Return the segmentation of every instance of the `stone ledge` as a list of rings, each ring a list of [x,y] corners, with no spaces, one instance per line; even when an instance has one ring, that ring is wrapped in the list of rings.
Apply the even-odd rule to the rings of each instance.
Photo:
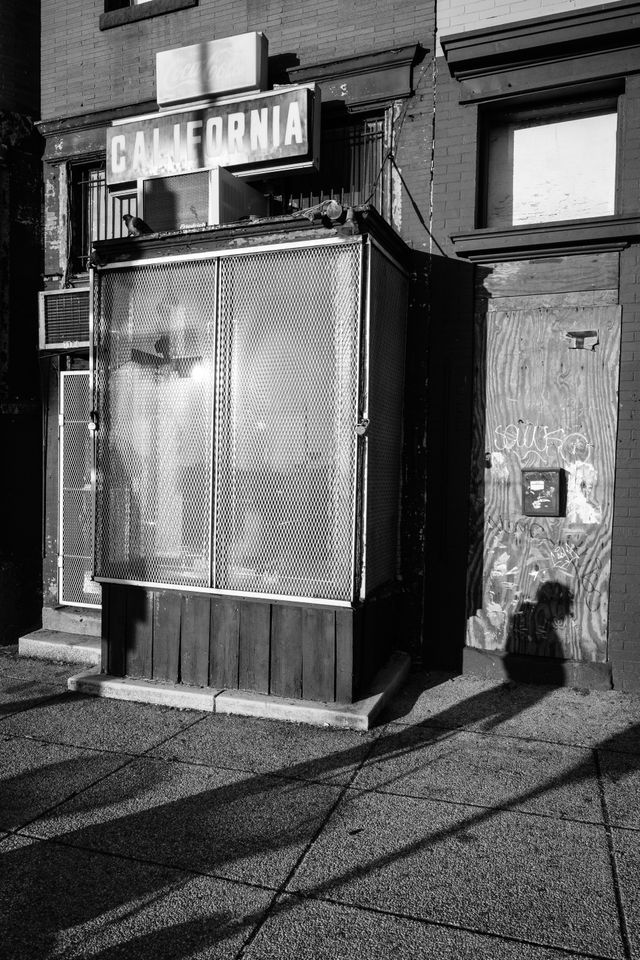
[[[179,684],[115,677],[100,673],[98,667],[75,675],[69,678],[67,685],[70,691],[101,697],[146,703],[183,709],[214,712],[214,702],[218,691],[213,688],[197,688]]]
[[[99,665],[101,661],[101,639],[91,636],[43,628],[20,637],[18,643],[18,652],[20,656],[70,663],[85,663]]]
[[[228,690],[189,687],[185,685],[115,677],[99,673],[96,669],[83,672],[71,677],[68,682],[68,690],[93,695],[181,708],[294,722],[345,729],[369,730],[375,718],[404,682],[409,672],[410,660],[409,654],[395,653],[375,678],[368,696],[353,704],[328,703],[280,698],[248,691]]]
[[[92,608],[81,608],[68,606],[52,607],[43,606],[42,611],[42,627],[47,630],[59,632],[77,636],[89,636],[100,639],[101,633],[101,611],[100,607]]]

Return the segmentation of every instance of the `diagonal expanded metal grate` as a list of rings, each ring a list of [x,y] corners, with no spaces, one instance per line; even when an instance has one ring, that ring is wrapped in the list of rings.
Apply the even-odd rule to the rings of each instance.
[[[354,533],[357,390],[360,298],[359,294],[360,246],[307,247],[221,260],[220,334],[215,527],[215,586],[221,589],[292,596],[350,599],[352,588]]]
[[[97,448],[97,570],[100,577],[143,582],[209,587],[212,468],[211,446],[214,385],[214,342],[216,307],[216,263],[212,259],[109,271],[102,275],[97,336],[97,379],[100,419]]]
[[[97,575],[110,579],[268,595],[348,600],[353,593],[361,264],[361,241],[331,245],[302,246],[205,259],[113,269],[101,272],[96,316],[97,384],[100,424],[97,447]],[[215,298],[219,271],[219,301]]]
[[[87,606],[101,606],[101,593],[99,585],[92,580],[94,519],[92,489],[92,440],[88,426],[90,413],[90,388],[88,371],[67,371],[60,374],[60,411],[62,418],[60,433],[60,539],[59,546],[61,562],[59,590],[60,603]]]

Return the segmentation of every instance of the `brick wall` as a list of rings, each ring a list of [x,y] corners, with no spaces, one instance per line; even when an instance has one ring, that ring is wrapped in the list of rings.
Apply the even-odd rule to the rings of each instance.
[[[155,52],[250,31],[263,31],[268,38],[271,66],[278,66],[278,80],[286,79],[281,64],[305,66],[415,44],[432,50],[435,31],[434,5],[424,0],[328,0],[322,6],[307,0],[199,0],[198,6],[100,31],[99,22],[104,0],[43,0],[42,115],[44,120],[76,116],[155,100]],[[394,105],[394,224],[415,252],[416,272],[425,273],[425,253],[430,249],[429,221],[433,95],[431,54],[427,55],[413,70],[414,96]],[[408,565],[404,582],[413,599],[410,624],[404,636],[415,651],[418,642],[424,564],[426,369],[428,309],[425,287],[412,299],[408,401],[412,413],[405,433],[408,481],[404,505],[404,544]],[[61,215],[64,204],[60,166],[48,165],[45,181],[45,274],[60,275],[65,235]],[[55,528],[51,521],[45,570],[45,603],[55,603]]]
[[[611,582],[609,614],[610,658],[612,663],[615,685],[623,689],[640,691],[640,248],[634,245],[621,253],[620,299],[622,306],[622,321],[619,402]]]
[[[548,15],[558,14],[595,6],[594,0],[438,0],[438,32],[442,34],[450,34],[479,29],[502,23],[513,22]],[[617,0],[600,0],[599,5],[617,2]]]
[[[640,246],[632,245],[620,254],[620,302],[622,306],[622,325],[612,558],[609,610],[609,654],[615,687],[640,691],[640,433]],[[449,235],[474,228],[477,172],[478,109],[472,105],[460,106],[458,84],[452,80],[443,58],[438,58],[436,64],[436,106],[432,232],[446,254],[453,255]],[[529,0],[518,2],[468,2],[438,2],[438,27],[441,34],[488,26],[502,20],[516,20],[596,5],[581,0],[572,4]],[[623,152],[620,161],[618,208],[621,215],[636,216],[640,213],[640,77],[631,75],[627,78],[621,118]]]
[[[155,51],[261,29],[268,36],[270,57],[289,54],[305,65],[418,42],[431,47],[433,28],[431,5],[419,0],[329,0],[321,6],[308,0],[199,0],[199,6],[100,31],[97,24],[104,9],[103,0],[42,0],[42,113],[44,120],[155,99]]]
[[[640,690],[640,247],[635,245],[622,252],[620,274],[620,302],[622,306],[622,322],[616,474],[610,608],[610,653],[616,685],[629,690]],[[640,190],[640,78],[635,76],[628,79],[623,103],[625,138],[624,154],[622,159],[620,200],[621,212],[629,215],[638,213]]]
[[[450,239],[452,233],[473,229],[476,193],[477,139],[477,108],[473,106],[459,106],[459,85],[451,78],[445,61],[438,58],[436,73],[436,115],[434,143],[433,209],[432,232],[443,252],[448,256],[455,256]]]
[[[42,116],[44,120],[88,114],[95,111],[155,100],[155,51],[261,29],[268,36],[270,61],[303,66],[411,44],[420,44],[426,49],[433,48],[434,16],[433,6],[420,0],[350,0],[346,2],[331,0],[320,8],[309,0],[280,0],[261,3],[250,0],[199,0],[198,6],[99,31],[99,19],[104,7],[103,0],[42,0],[42,36],[47,39],[42,48]],[[432,91],[432,62],[429,54],[413,69],[415,96],[397,106],[395,122],[397,163],[401,174],[395,173],[395,189],[400,199],[394,211],[394,222],[408,244],[427,250],[430,238],[427,228],[430,191]]]

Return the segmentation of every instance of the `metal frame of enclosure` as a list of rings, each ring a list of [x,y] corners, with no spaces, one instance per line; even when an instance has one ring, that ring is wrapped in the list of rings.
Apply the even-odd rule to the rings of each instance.
[[[239,247],[107,263],[93,272],[94,408],[97,413],[95,571],[99,582],[347,607],[397,577],[402,398],[407,277],[399,263],[370,235]]]

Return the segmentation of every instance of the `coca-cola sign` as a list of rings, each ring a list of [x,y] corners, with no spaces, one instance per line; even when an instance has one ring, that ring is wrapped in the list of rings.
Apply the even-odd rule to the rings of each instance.
[[[234,93],[265,90],[267,84],[268,40],[262,32],[254,32],[213,41],[204,42],[172,50],[157,52],[156,60],[157,102],[162,107]]]

